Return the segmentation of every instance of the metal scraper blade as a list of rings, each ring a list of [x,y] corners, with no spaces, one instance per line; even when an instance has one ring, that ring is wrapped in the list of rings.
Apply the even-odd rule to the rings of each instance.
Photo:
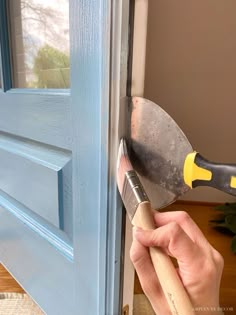
[[[159,106],[153,102],[140,97],[132,97],[131,120],[131,152],[130,152],[132,164],[137,172],[154,209],[160,209],[175,201],[180,196],[186,193],[190,188],[185,183],[183,177],[183,168],[186,155],[194,151],[192,147],[184,133],[172,118]]]

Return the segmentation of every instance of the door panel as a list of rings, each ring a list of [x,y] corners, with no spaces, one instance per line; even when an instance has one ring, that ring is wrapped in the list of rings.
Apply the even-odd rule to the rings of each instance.
[[[33,140],[65,149],[71,150],[72,146],[71,125],[71,111],[70,104],[71,100],[67,90],[66,94],[61,89],[58,95],[54,90],[53,92],[47,91],[44,95],[40,90],[35,93],[33,92],[27,92],[27,90],[13,89],[6,93],[0,93],[0,130],[4,132]]]
[[[0,132],[0,159],[2,162],[0,166],[0,172],[1,176],[0,185],[0,189],[39,215],[52,224],[59,228],[63,228],[65,216],[64,209],[67,209],[66,213],[71,212],[72,206],[72,189],[71,166],[71,153],[67,151],[26,139]],[[71,231],[72,224],[66,227],[68,231]]]
[[[28,222],[26,217],[24,222],[18,215],[18,209],[14,209],[13,205],[5,200],[1,197],[1,203],[4,202],[4,208],[0,207],[1,226],[0,231],[1,261],[13,275],[22,286],[48,314],[74,314],[75,308],[73,296],[70,292],[73,290],[74,282],[73,263],[68,259],[61,254],[63,251],[66,255],[66,249],[61,246],[57,246],[60,250],[55,250],[57,242],[52,236],[48,235],[39,229],[36,234],[36,227],[32,226],[32,222]],[[70,293],[71,303],[68,302],[69,293]]]

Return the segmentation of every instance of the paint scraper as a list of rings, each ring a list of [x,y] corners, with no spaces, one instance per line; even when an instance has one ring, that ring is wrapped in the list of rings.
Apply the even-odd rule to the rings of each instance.
[[[196,152],[181,129],[169,114],[163,110],[160,106],[151,101],[141,97],[133,97],[131,102],[130,145],[130,158],[134,168],[137,172],[153,207],[157,209],[163,208],[191,189],[200,186],[210,186],[230,194],[236,196],[236,165],[211,162],[206,159]]]

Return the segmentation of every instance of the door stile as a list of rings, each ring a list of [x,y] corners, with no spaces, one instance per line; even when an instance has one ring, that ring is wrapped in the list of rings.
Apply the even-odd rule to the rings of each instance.
[[[11,73],[10,60],[9,37],[7,19],[7,2],[6,0],[2,0],[0,3],[0,49],[1,47],[0,55],[2,63],[2,81],[3,89],[1,89],[5,92],[11,88]]]
[[[106,296],[108,289],[106,281],[108,265],[114,258],[107,255],[108,230],[108,179],[109,157],[108,151],[109,145],[109,80],[110,58],[110,19],[111,9],[109,0],[94,1],[90,0],[71,1],[70,11],[71,15],[71,56],[72,60],[71,81],[71,103],[74,141],[72,150],[74,175],[73,180],[73,188],[74,196],[73,201],[74,223],[74,265],[76,277],[75,285],[76,299],[81,314],[109,314],[106,310]],[[109,283],[109,288],[114,284]]]

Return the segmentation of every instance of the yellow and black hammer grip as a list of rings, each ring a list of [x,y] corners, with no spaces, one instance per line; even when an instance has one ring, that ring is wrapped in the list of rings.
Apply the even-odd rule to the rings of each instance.
[[[184,181],[190,188],[194,188],[200,186],[209,186],[225,192],[232,195],[236,196],[236,164],[229,164],[217,163],[209,161],[196,152],[191,152],[193,153],[188,154],[185,160],[184,167]]]

